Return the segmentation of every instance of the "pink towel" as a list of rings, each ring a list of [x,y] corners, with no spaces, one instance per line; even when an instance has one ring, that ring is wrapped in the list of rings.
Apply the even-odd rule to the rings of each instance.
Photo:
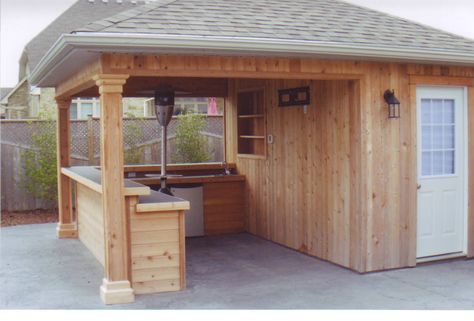
[[[208,105],[207,114],[210,115],[217,115],[218,113],[217,109],[217,105],[216,98],[214,97],[209,97],[208,100]]]

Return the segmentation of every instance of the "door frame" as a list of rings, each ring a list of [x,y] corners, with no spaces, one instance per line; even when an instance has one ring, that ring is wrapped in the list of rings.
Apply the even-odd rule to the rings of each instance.
[[[416,181],[419,185],[420,173],[420,164],[419,149],[421,145],[420,124],[421,118],[419,106],[419,102],[418,89],[422,88],[435,89],[461,89],[463,102],[462,103],[462,130],[463,142],[462,146],[464,154],[462,160],[463,173],[462,177],[463,181],[462,184],[463,188],[462,215],[463,228],[462,233],[462,252],[460,253],[432,256],[425,258],[418,258],[415,254],[416,262],[418,263],[443,259],[454,257],[468,256],[468,251],[469,237],[468,233],[469,227],[469,190],[468,192],[470,174],[469,165],[469,138],[468,86],[433,85],[416,84],[415,92],[416,125],[416,162],[417,166],[416,175]],[[416,227],[419,224],[418,219],[419,216],[417,204],[416,209]],[[416,247],[418,246],[418,242],[417,227],[415,230],[416,235],[415,239]],[[416,198],[418,204],[418,191],[417,189]]]

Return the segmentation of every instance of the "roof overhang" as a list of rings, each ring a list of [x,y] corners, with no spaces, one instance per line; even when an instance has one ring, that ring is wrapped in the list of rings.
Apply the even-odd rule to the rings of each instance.
[[[77,71],[86,64],[98,58],[103,53],[155,54],[230,55],[299,57],[309,57],[325,59],[353,59],[375,61],[387,61],[474,66],[474,52],[464,52],[422,48],[389,47],[357,44],[328,43],[298,40],[231,37],[215,37],[145,34],[105,33],[78,33],[74,34],[63,34],[50,49],[32,72],[30,78],[31,84],[43,87],[53,87]]]

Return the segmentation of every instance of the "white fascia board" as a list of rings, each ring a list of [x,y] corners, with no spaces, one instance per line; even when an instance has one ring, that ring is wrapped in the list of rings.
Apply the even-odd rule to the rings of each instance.
[[[474,66],[474,52],[468,52],[450,51],[438,49],[389,47],[355,44],[325,43],[320,42],[296,40],[234,37],[213,37],[147,34],[104,33],[79,33],[75,34],[63,34],[42,59],[31,75],[31,83],[35,85],[41,84],[42,79],[50,73],[74,51],[81,50],[100,53],[115,52],[140,54],[145,53],[166,53],[181,54],[192,53],[232,55],[268,55],[293,57],[310,56],[327,56],[344,59],[351,58],[379,60],[391,60],[403,62],[417,62],[454,64]]]

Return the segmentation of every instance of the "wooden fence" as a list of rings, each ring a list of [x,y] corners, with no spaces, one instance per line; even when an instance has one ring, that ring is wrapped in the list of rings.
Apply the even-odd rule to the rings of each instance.
[[[32,134],[38,131],[39,125],[42,121],[2,120],[0,124],[1,166],[1,209],[9,211],[23,211],[44,208],[54,208],[57,203],[33,197],[26,192],[22,186],[24,161],[20,158],[24,149],[32,149]],[[161,157],[160,151],[161,135],[156,119],[152,118],[139,119],[133,118],[124,119],[124,137],[133,136],[133,139],[126,139],[125,146],[126,153],[133,149],[134,153],[139,153],[132,158],[140,160],[134,164],[159,164]],[[71,146],[72,154],[71,161],[72,165],[98,165],[100,161],[100,132],[99,119],[91,118],[87,120],[71,120]],[[223,127],[223,116],[207,116],[206,125],[201,134],[207,138],[208,146],[208,153],[212,162],[221,162],[224,158]],[[175,139],[177,119],[173,118],[169,126],[168,147],[169,152],[168,160],[171,164],[176,148]],[[49,122],[51,126],[55,127],[55,123]]]

